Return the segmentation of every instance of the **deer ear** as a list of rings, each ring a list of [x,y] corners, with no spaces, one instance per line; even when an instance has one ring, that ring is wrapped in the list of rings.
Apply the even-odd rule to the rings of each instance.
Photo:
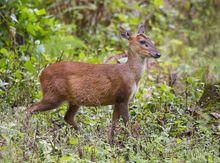
[[[138,27],[138,34],[144,34],[145,32],[145,28],[143,24],[139,24]]]
[[[131,39],[131,32],[128,31],[121,27],[120,28],[121,37],[126,39],[129,40]]]

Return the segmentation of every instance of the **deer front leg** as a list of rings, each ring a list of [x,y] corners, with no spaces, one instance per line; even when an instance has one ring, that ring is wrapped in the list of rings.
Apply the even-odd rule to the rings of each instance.
[[[122,116],[124,123],[125,126],[129,128],[130,127],[129,116],[128,103],[121,103],[119,107],[120,107],[119,111],[120,109],[120,115]]]
[[[124,124],[126,128],[125,129],[126,139],[130,136],[131,128],[130,127],[129,116],[128,103],[124,103],[120,104],[120,115],[122,116],[124,123]]]
[[[117,106],[116,104],[115,106],[112,107],[114,107],[112,119],[112,124],[109,137],[109,143],[112,144],[113,143],[114,135],[115,128],[117,124],[120,117],[120,111],[118,107]]]
[[[111,128],[109,142],[112,143],[113,143],[113,141],[115,133],[114,133],[116,125],[117,124],[120,117],[121,116],[122,116],[124,123],[126,127],[130,128],[129,121],[128,103],[119,103],[115,105],[113,113],[112,122],[112,126]]]

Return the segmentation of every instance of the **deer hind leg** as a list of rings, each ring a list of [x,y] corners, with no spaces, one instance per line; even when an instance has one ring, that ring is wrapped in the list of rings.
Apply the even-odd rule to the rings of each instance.
[[[34,104],[28,109],[28,113],[33,114],[40,111],[44,111],[51,110],[59,106],[62,102],[61,100],[57,100],[53,99],[54,100],[48,99],[42,99],[41,101]]]
[[[78,128],[77,124],[74,120],[74,118],[76,114],[79,109],[79,106],[75,105],[74,105],[70,103],[69,106],[69,107],[65,115],[64,120],[69,124],[76,130],[78,130]]]

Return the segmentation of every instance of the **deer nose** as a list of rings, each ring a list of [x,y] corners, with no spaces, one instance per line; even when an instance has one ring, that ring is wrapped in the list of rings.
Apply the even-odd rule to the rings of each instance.
[[[156,53],[155,56],[155,58],[160,58],[161,54],[160,53]]]

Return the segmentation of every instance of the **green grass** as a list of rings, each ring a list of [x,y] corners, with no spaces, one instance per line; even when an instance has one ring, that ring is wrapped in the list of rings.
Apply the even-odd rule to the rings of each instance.
[[[220,120],[208,115],[213,112],[220,113],[218,97],[220,93],[219,89],[215,92],[216,100],[208,100],[214,98],[213,92],[205,92],[211,96],[204,97],[208,102],[207,108],[201,108],[198,103],[204,91],[205,84],[215,85],[219,88],[220,68],[219,11],[217,1],[204,0],[200,1],[191,0],[178,3],[172,1],[156,0],[141,1],[109,0],[85,3],[80,1],[77,5],[74,1],[65,1],[67,8],[59,9],[63,5],[61,1],[23,0],[15,1],[2,0],[0,4],[1,8],[0,21],[0,162],[141,162],[202,162],[220,162]],[[82,107],[76,117],[80,127],[78,133],[64,122],[63,117],[65,115],[67,104],[55,110],[43,112],[27,118],[26,113],[28,106],[41,98],[40,85],[38,77],[43,68],[60,60],[79,61],[94,63],[102,63],[105,58],[111,55],[120,53],[127,49],[128,43],[120,39],[119,29],[122,26],[135,32],[139,23],[146,24],[147,35],[151,37],[162,55],[160,59],[149,67],[147,76],[143,76],[136,98],[129,105],[131,128],[131,135],[127,137],[126,130],[121,121],[116,131],[115,143],[111,146],[108,142],[108,135],[111,125],[112,107]]]
[[[128,138],[121,121],[117,129],[115,142],[112,146],[108,142],[108,135],[111,125],[111,117],[112,111],[111,107],[96,107],[90,108],[86,107],[82,107],[77,115],[77,120],[81,129],[77,132],[65,123],[63,119],[67,106],[65,105],[56,110],[39,113],[28,118],[26,115],[26,107],[13,108],[10,112],[3,111],[0,113],[1,119],[0,131],[1,135],[0,159],[4,162],[63,162],[124,162],[128,161],[133,162],[204,162],[220,162],[219,136],[215,135],[217,121],[213,121],[209,116],[204,113],[199,112],[196,117],[189,113],[185,112],[185,107],[180,108],[175,106],[181,106],[183,101],[181,96],[172,97],[170,90],[161,85],[154,88],[153,95],[147,100],[141,97],[146,90],[143,82],[138,95],[139,99],[135,99],[130,105],[131,122],[132,126],[131,134]],[[163,96],[171,99],[174,104],[169,106]],[[165,106],[169,108],[164,109]]]

